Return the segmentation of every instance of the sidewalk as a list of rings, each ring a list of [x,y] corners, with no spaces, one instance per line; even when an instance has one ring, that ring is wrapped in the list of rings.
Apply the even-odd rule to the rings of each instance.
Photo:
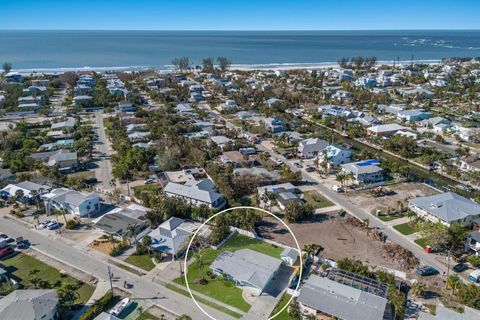
[[[76,320],[84,313],[97,301],[105,295],[110,289],[109,283],[107,281],[99,280],[96,287],[94,292],[86,304],[78,311],[73,315],[72,320]]]

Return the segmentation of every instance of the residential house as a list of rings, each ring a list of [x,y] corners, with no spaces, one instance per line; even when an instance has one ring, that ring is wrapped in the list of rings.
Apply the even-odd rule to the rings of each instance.
[[[233,140],[225,136],[213,136],[209,138],[223,150],[224,147],[229,143],[233,141]]]
[[[7,295],[0,300],[0,319],[5,320],[57,320],[57,306],[59,301],[56,290],[50,289],[28,289],[26,290],[16,290]]]
[[[460,158],[460,168],[465,171],[472,172],[480,172],[480,159],[476,158],[478,157],[470,156],[467,156]]]
[[[30,158],[43,162],[48,166],[58,166],[60,171],[66,172],[69,171],[74,171],[78,168],[79,164],[77,154],[77,152],[71,152],[65,149],[62,149],[54,151],[37,153],[30,154]]]
[[[409,122],[415,122],[427,119],[432,117],[432,113],[428,112],[423,109],[410,109],[401,111],[396,115],[399,120],[405,120]]]
[[[81,106],[88,105],[93,103],[93,97],[86,95],[81,95],[79,96],[75,96],[73,99],[76,107],[77,106]]]
[[[24,181],[16,184],[8,184],[7,186],[0,190],[1,196],[8,196],[12,197],[16,196],[17,192],[20,191],[23,193],[23,197],[28,200],[33,200],[35,193],[37,197],[38,196],[46,192],[50,189],[47,185],[42,185],[32,182],[28,181]]]
[[[383,124],[385,125],[380,125],[367,128],[367,134],[378,137],[388,137],[393,135],[399,131],[406,131],[409,129],[405,127],[397,124]]]
[[[342,164],[349,163],[351,160],[352,153],[348,150],[338,146],[332,145],[328,145],[325,150],[328,162],[335,167],[336,167]],[[323,161],[324,153],[322,152],[323,153],[319,154],[320,161]]]
[[[352,112],[348,107],[335,105],[324,105],[318,107],[318,112],[322,113],[322,118],[325,118],[329,116],[336,117],[341,117],[350,118],[354,116]]]
[[[447,226],[454,224],[457,224],[465,226],[470,226],[474,221],[480,217],[480,205],[473,201],[451,192],[429,196],[413,198],[408,200],[409,209],[414,212],[419,216],[427,220],[437,223],[441,223]]]
[[[426,119],[421,121],[420,124],[425,127],[431,128],[433,129],[435,133],[441,134],[445,132],[451,125],[451,121],[442,117],[434,117],[432,118]]]
[[[44,95],[46,93],[47,89],[45,86],[34,86],[32,85],[25,89],[23,89],[23,93],[26,94]]]
[[[321,154],[327,147],[329,145],[327,141],[321,139],[315,138],[309,138],[300,142],[298,148],[298,152],[300,157],[303,158],[313,158]]]
[[[469,233],[465,241],[465,252],[474,252],[475,255],[480,256],[480,231],[474,231]]]
[[[135,112],[136,110],[136,109],[135,105],[129,102],[122,102],[120,103],[119,103],[117,108],[117,112]]]
[[[257,295],[261,295],[276,274],[282,264],[282,260],[248,249],[242,249],[234,252],[226,251],[222,252],[215,260],[210,267],[214,274],[225,277],[230,280],[235,282],[236,286],[247,289]]]
[[[373,320],[379,320],[390,319],[385,317],[388,312],[387,305],[388,303],[386,286],[375,281],[357,275],[345,273],[341,280],[327,277],[320,277],[314,274],[310,275],[301,288],[297,300],[300,306],[301,313],[305,316],[312,315],[318,319],[331,319],[354,320],[364,319]],[[372,286],[381,287],[377,290]]]
[[[287,127],[283,120],[279,118],[265,118],[264,120],[265,126],[270,132],[275,133],[282,132],[287,130]]]
[[[254,156],[249,156],[248,159],[238,151],[226,151],[228,152],[224,152],[220,157],[220,160],[225,164],[232,164],[236,167],[240,167],[244,165],[249,166],[253,166],[257,162],[257,158]]]
[[[383,184],[384,180],[384,170],[378,166],[381,161],[372,159],[370,160],[365,160],[341,165],[342,171],[348,174],[352,174],[354,179],[355,183],[360,184],[368,185],[372,187],[377,186]]]
[[[51,130],[58,130],[71,129],[75,127],[76,121],[74,118],[66,118],[68,119],[58,122],[52,123],[50,127]]]
[[[284,101],[280,99],[273,97],[265,101],[265,105],[266,104],[269,106],[267,107],[272,107],[280,105],[284,103]]]
[[[203,180],[192,182],[194,183],[180,184],[181,183],[168,182],[163,190],[166,196],[171,197],[180,197],[186,200],[190,204],[194,206],[199,206],[203,204],[211,208],[219,210],[223,208],[226,204],[226,202],[222,195],[215,191],[215,187],[212,181],[208,179],[203,179]]]
[[[1,183],[5,183],[10,182],[16,179],[16,175],[12,173],[8,170],[6,169],[0,168],[0,181]]]
[[[175,109],[177,113],[182,114],[190,114],[195,112],[195,111],[192,106],[188,103],[180,103],[176,105]]]
[[[68,213],[82,217],[88,217],[99,212],[100,208],[100,197],[94,193],[84,193],[65,188],[58,188],[52,190],[48,193],[42,195],[45,205],[47,216],[53,210],[59,210],[66,209]]]
[[[191,236],[201,225],[197,223],[186,221],[176,217],[172,217],[159,226],[148,234],[152,240],[152,244],[151,246],[153,250],[162,252],[170,255],[173,257],[179,257],[184,252],[188,245]]]
[[[235,168],[233,172],[234,176],[255,176],[261,178],[266,181],[273,182],[279,181],[281,180],[281,176],[278,172],[273,170],[273,171],[268,170],[262,167],[253,167],[249,168]]]

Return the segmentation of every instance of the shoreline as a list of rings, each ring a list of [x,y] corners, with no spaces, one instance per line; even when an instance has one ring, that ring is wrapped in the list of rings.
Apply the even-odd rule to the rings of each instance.
[[[156,66],[145,66],[140,65],[136,66],[113,66],[109,67],[105,66],[101,67],[91,67],[87,66],[81,67],[65,67],[43,68],[26,68],[12,69],[12,72],[16,72],[27,75],[36,73],[39,74],[45,74],[71,72],[92,71],[102,72],[115,71],[145,71],[172,72],[174,70],[172,65]],[[280,63],[258,64],[232,64],[230,70],[244,71],[265,70],[296,70],[317,69],[339,68],[338,62],[323,62],[307,63]],[[414,63],[421,63],[433,65],[441,63],[441,60],[435,59],[427,60],[423,59],[421,60],[413,60]],[[391,65],[395,64],[391,61],[382,60],[377,62],[377,66],[384,65]],[[407,65],[413,63],[409,60],[401,60],[396,64],[401,65]]]

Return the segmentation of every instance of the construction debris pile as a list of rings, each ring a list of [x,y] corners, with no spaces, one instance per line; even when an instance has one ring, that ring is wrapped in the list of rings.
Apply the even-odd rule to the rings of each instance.
[[[419,262],[417,258],[413,255],[413,253],[397,244],[393,243],[388,243],[383,246],[383,256],[385,259],[389,259],[396,262],[403,268],[410,270],[418,266]]]

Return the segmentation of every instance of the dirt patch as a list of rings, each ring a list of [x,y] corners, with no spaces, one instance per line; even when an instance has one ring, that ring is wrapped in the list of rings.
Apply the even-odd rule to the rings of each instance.
[[[176,316],[156,306],[149,307],[146,311],[152,315],[158,317],[159,319],[172,320],[178,319]],[[165,317],[163,318],[162,319],[162,314]]]
[[[109,255],[109,254],[113,248],[114,244],[108,239],[97,239],[90,243],[89,246],[90,247],[105,254]],[[114,239],[115,245],[120,243],[120,241]]]
[[[369,236],[363,228],[354,226],[345,222],[345,218],[340,218],[336,212],[313,214],[315,215],[309,221],[305,221],[301,223],[289,224],[289,226],[296,237],[301,247],[307,244],[320,244],[325,250],[320,254],[325,258],[336,260],[344,258],[352,258],[364,261],[373,266],[381,266],[406,271],[398,261],[394,261],[383,256],[383,242],[376,240]],[[256,229],[260,236],[294,247],[295,243],[292,236],[284,226],[274,218],[270,217],[265,217],[261,225]]]
[[[439,193],[431,188],[421,183],[405,182],[386,186],[383,188],[393,191],[390,195],[386,195],[378,197],[374,197],[372,190],[353,191],[342,194],[343,196],[353,203],[364,209],[367,212],[372,212],[376,209],[386,210],[386,208],[398,209],[399,205],[399,201],[403,203],[405,209],[408,205],[406,200],[413,198],[434,195]]]

